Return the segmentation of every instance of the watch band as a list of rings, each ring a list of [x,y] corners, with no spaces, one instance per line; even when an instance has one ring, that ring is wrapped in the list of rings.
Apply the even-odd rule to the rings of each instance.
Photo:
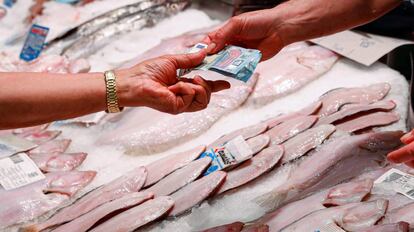
[[[121,112],[123,108],[120,108],[118,104],[117,94],[116,85],[116,77],[113,71],[106,71],[104,74],[105,78],[106,88],[106,94],[107,108],[106,112],[109,113],[116,113]]]

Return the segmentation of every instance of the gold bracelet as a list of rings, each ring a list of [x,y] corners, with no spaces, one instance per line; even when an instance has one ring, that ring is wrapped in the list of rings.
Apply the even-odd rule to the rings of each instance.
[[[117,92],[116,87],[116,77],[113,71],[106,71],[104,74],[105,78],[106,88],[106,92],[107,108],[106,112],[109,113],[116,113],[121,112],[123,108],[120,108],[118,104]]]

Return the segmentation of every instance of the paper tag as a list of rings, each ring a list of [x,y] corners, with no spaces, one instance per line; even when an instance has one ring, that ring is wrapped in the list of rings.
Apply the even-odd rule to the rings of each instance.
[[[335,52],[348,58],[364,65],[369,66],[376,62],[382,57],[398,47],[409,44],[414,44],[414,42],[406,40],[398,39],[382,36],[367,33],[351,31],[345,31],[339,33],[311,40],[312,42],[329,49]]]
[[[374,187],[377,188],[382,188],[386,190],[390,190],[391,189],[394,191],[404,195],[408,197],[409,198],[414,200],[414,175],[409,174],[393,168],[394,169],[391,169],[380,177],[374,182]]]
[[[347,232],[344,230],[336,224],[334,223],[330,223],[328,224],[327,224],[323,226],[319,229],[318,229],[313,232]]]
[[[21,59],[28,62],[33,60],[37,58],[43,50],[45,41],[48,33],[49,32],[49,28],[34,24],[33,24],[29,31],[24,45],[20,54],[20,59]]]
[[[0,183],[5,190],[10,190],[27,185],[45,178],[44,174],[40,170],[33,161],[29,158],[27,154],[23,153],[19,153],[7,158],[1,159],[0,162]]]
[[[239,136],[234,139],[230,141],[223,146],[207,150],[202,154],[201,154],[200,158],[209,157],[213,160],[210,166],[207,170],[204,175],[207,175],[218,170],[222,170],[251,158],[253,154],[253,152],[247,143],[242,136]]]
[[[10,156],[14,154],[32,149],[38,146],[34,143],[30,141],[11,134],[7,134],[5,135],[0,135],[0,158],[2,158]]]

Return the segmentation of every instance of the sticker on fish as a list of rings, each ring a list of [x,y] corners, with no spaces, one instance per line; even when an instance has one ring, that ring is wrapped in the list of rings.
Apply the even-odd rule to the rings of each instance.
[[[6,157],[10,156],[17,153],[29,150],[38,146],[34,143],[30,141],[23,138],[21,138],[17,136],[9,134],[5,134],[0,136],[0,159]]]
[[[20,55],[20,59],[21,59],[28,62],[33,60],[37,58],[43,50],[46,38],[49,31],[49,28],[34,24],[33,24],[31,28],[30,29]]]
[[[397,192],[406,196],[409,198],[414,200],[414,175],[409,174],[401,171],[397,169],[392,168],[387,172],[377,179],[374,183],[374,188],[387,190],[391,190]]]
[[[46,177],[43,174],[33,161],[29,158],[27,154],[23,153],[20,153],[0,160],[0,183],[2,187],[6,190],[10,190],[24,186],[43,179]]]
[[[221,51],[217,54],[207,56],[201,65],[195,68],[195,70],[199,70],[208,71],[206,70],[214,71],[241,81],[247,82],[253,74],[256,67],[260,61],[262,56],[261,52],[259,50],[242,48],[243,47],[231,46],[227,46]],[[187,53],[194,53],[206,48],[207,48],[207,44],[198,43],[192,48]],[[181,76],[187,73],[192,70],[180,70],[179,74]]]
[[[232,140],[231,140],[223,146],[208,149],[204,153],[200,155],[200,158],[207,157],[211,157],[212,161],[210,166],[204,174],[204,175],[208,175],[216,171],[222,170],[251,158],[253,156],[253,152],[247,143],[242,136],[239,136]]]

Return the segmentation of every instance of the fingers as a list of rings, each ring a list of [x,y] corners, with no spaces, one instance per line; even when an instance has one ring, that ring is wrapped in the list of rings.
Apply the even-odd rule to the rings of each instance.
[[[217,92],[227,89],[229,89],[231,86],[229,82],[223,80],[220,80],[216,81],[207,81],[207,82],[209,85],[211,89],[211,92]]]
[[[204,50],[199,51],[201,52],[194,53],[175,55],[168,55],[164,57],[174,63],[176,69],[187,69],[194,68],[201,64],[206,56],[206,51]]]
[[[208,53],[211,54],[217,53],[219,51],[223,49],[223,48],[237,37],[242,29],[242,20],[238,17],[234,17],[228,21],[224,26],[213,32],[208,35],[203,41],[204,42],[210,46],[207,49]]]
[[[406,162],[405,165],[410,166],[408,167],[414,168],[414,160],[412,161]]]
[[[210,92],[209,88],[205,87],[202,85],[190,83],[183,82],[180,82],[167,88],[176,95],[176,100],[174,104],[177,104],[173,108],[175,109],[173,113],[192,112],[201,110],[207,107],[210,99]]]
[[[400,163],[412,161],[414,160],[414,143],[411,143],[399,149],[388,154],[388,157],[387,155],[388,160],[394,163]]]
[[[414,141],[414,133],[413,135],[414,130],[413,130],[409,132],[402,137],[401,136],[401,140],[404,144],[408,144]]]

